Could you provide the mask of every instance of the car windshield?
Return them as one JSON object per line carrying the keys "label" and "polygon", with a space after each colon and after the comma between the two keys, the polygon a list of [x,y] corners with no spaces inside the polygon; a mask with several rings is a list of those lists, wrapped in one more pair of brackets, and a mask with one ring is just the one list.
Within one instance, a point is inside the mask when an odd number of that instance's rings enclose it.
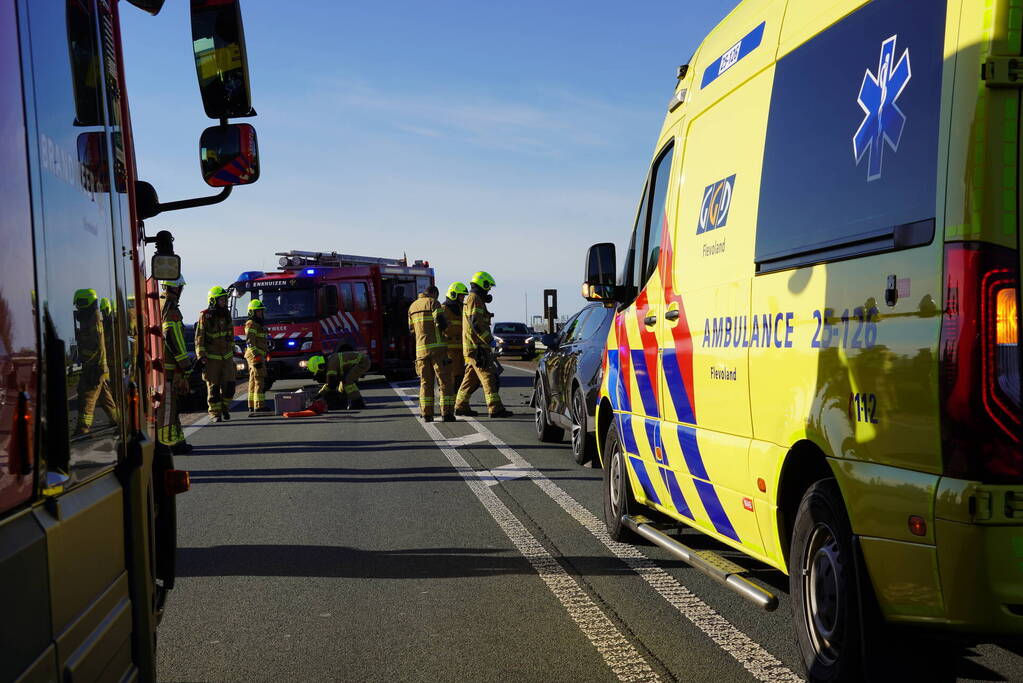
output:
{"label": "car windshield", "polygon": [[300,289],[292,288],[283,289],[277,288],[254,288],[241,291],[240,295],[234,301],[234,317],[241,318],[246,316],[249,302],[255,299],[261,300],[265,308],[264,320],[268,322],[275,321],[289,321],[315,317],[316,311],[315,290],[307,288]]}
{"label": "car windshield", "polygon": [[493,329],[494,334],[520,334],[524,335],[529,334],[527,326],[521,323],[496,323]]}

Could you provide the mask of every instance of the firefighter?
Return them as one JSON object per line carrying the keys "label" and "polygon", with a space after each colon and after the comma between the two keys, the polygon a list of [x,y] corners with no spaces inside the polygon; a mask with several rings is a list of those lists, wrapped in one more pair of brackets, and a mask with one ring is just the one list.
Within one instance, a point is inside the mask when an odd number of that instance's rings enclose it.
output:
{"label": "firefighter", "polygon": [[249,318],[245,324],[245,330],[246,348],[244,353],[249,369],[248,396],[248,405],[251,417],[257,416],[268,411],[265,405],[265,392],[267,371],[266,364],[268,357],[268,335],[263,323],[265,312],[265,307],[259,299],[252,299],[248,305],[247,310]]}
{"label": "firefighter", "polygon": [[[357,381],[371,366],[367,355],[354,349],[350,344],[344,344],[339,347],[339,351],[331,354],[326,358],[318,354],[307,360],[307,368],[322,385],[313,400],[324,399],[331,409],[364,409],[365,404],[357,386]],[[338,391],[339,386],[343,388],[343,395]]]}
{"label": "firefighter", "polygon": [[463,282],[454,282],[448,288],[446,298],[440,308],[440,316],[444,322],[442,336],[446,342],[446,352],[449,363],[446,367],[448,374],[448,393],[442,393],[442,408],[452,407],[449,412],[453,412],[455,403],[455,394],[460,386],[464,376],[465,365],[463,356],[462,337],[462,311],[464,302],[469,290]]}
{"label": "firefighter", "polygon": [[470,292],[464,303],[462,313],[462,325],[463,353],[466,366],[464,377],[456,398],[455,415],[473,416],[477,413],[468,406],[472,393],[482,385],[489,414],[493,418],[509,417],[514,414],[502,405],[495,372],[494,354],[491,348],[491,315],[485,305],[493,300],[489,290],[497,284],[489,273],[480,271],[473,276],[470,283]]}
{"label": "firefighter", "polygon": [[213,286],[208,293],[208,308],[201,313],[195,328],[195,346],[198,364],[202,368],[203,378],[207,382],[208,396],[208,410],[213,422],[230,419],[229,406],[234,394],[236,371],[233,354],[233,322],[227,306],[228,294],[221,286]]}
{"label": "firefighter", "polygon": [[[114,365],[116,361],[115,344],[114,340],[116,332],[116,313],[110,298],[104,297],[99,299],[98,307],[100,311],[103,324],[105,349],[108,365],[108,372],[113,375]],[[113,381],[114,377],[109,380]]]}
{"label": "firefighter", "polygon": [[420,378],[419,400],[421,416],[425,422],[433,422],[435,395],[435,382],[440,384],[442,419],[446,422],[454,421],[453,408],[453,400],[448,404],[444,399],[453,398],[448,368],[447,345],[442,333],[445,328],[445,321],[441,316],[440,306],[437,301],[440,292],[435,285],[428,285],[408,309],[408,323],[410,332],[414,333],[416,346],[416,371]]}
{"label": "firefighter", "polygon": [[161,285],[163,290],[162,324],[164,356],[164,381],[161,400],[156,413],[158,442],[170,448],[172,454],[186,454],[192,452],[193,447],[186,442],[179,418],[179,400],[181,395],[188,393],[189,387],[187,378],[191,370],[188,353],[183,334],[183,317],[179,308],[180,296],[186,283],[182,275],[175,280],[163,281]]}
{"label": "firefighter", "polygon": [[74,293],[75,317],[75,334],[78,357],[81,367],[77,387],[77,420],[75,435],[86,435],[91,429],[97,404],[104,409],[113,423],[117,423],[119,419],[109,382],[109,374],[104,327],[95,289],[79,289]]}

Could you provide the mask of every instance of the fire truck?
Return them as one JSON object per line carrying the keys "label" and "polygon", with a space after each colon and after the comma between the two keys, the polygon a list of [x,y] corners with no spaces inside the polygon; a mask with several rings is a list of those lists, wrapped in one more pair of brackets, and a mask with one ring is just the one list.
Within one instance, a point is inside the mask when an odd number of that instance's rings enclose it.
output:
{"label": "fire truck", "polygon": [[288,251],[278,252],[280,271],[268,273],[257,271],[243,272],[231,287],[236,338],[243,347],[245,318],[248,302],[258,298],[265,306],[265,319],[270,339],[269,375],[271,379],[307,378],[306,362],[312,355],[332,353],[345,343],[366,353],[371,360],[372,369],[388,377],[402,377],[414,372],[414,343],[408,331],[407,310],[419,291],[434,283],[434,272],[428,261],[359,256],[329,252]]}
{"label": "fire truck", "polygon": [[162,203],[152,185],[137,178],[121,47],[120,12],[159,12],[163,0],[0,0],[0,227],[4,243],[0,253],[0,681],[155,680],[156,629],[168,591],[174,586],[176,541],[174,495],[188,489],[187,473],[175,469],[169,449],[154,444],[154,417],[163,386],[159,281],[178,278],[181,259],[173,253],[173,236],[143,224],[161,213],[223,201],[234,186],[254,182],[258,175],[254,129],[248,124],[230,124],[227,119],[253,115],[238,0],[191,0],[192,43],[204,110],[218,123],[201,134],[199,166],[208,185],[221,189],[216,195]]}

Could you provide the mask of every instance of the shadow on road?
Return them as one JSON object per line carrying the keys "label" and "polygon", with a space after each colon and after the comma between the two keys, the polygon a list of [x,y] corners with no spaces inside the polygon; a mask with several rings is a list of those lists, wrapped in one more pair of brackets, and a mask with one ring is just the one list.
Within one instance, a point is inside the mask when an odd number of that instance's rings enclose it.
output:
{"label": "shadow on road", "polygon": [[[423,579],[535,574],[535,570],[526,559],[509,551],[490,548],[440,548],[381,550],[368,550],[342,546],[274,545],[220,545],[206,548],[181,548],[178,552],[178,577],[258,576],[335,577],[377,579]],[[582,574],[593,576],[627,576],[634,572],[616,558],[608,556],[573,556],[561,558]]]}
{"label": "shadow on road", "polygon": [[[463,481],[462,475],[450,467],[412,467],[404,468],[362,469],[358,468],[285,468],[263,469],[199,470],[191,470],[191,484],[263,483],[267,482],[286,483],[389,483],[435,481]],[[543,471],[551,480],[591,480],[595,478],[577,470],[548,469]],[[558,475],[557,472],[570,472],[574,475]],[[529,480],[525,477],[520,477],[524,482]]]}

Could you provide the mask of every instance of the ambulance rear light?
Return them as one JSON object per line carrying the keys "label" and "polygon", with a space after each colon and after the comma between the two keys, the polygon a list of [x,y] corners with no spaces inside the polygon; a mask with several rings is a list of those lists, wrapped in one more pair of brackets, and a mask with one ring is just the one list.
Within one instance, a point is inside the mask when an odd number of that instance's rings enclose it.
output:
{"label": "ambulance rear light", "polygon": [[945,470],[947,475],[993,483],[1023,482],[1023,407],[1020,400],[1019,346],[1018,341],[1019,311],[1019,278],[1018,253],[1014,250],[988,244],[962,242],[945,245],[945,308],[939,348],[942,424]]}

